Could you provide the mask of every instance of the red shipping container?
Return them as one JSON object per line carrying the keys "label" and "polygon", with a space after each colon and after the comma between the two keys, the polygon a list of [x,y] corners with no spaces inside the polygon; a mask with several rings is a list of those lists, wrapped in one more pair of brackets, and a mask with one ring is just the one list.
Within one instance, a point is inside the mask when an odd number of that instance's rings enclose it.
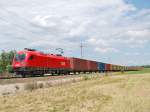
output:
{"label": "red shipping container", "polygon": [[88,71],[88,61],[83,59],[75,58],[70,58],[70,67],[71,71],[77,71],[81,72]]}
{"label": "red shipping container", "polygon": [[88,70],[91,71],[98,71],[98,66],[97,62],[93,61],[88,61]]}
{"label": "red shipping container", "polygon": [[105,64],[105,70],[107,71],[111,71],[112,69],[112,65],[110,64]]}

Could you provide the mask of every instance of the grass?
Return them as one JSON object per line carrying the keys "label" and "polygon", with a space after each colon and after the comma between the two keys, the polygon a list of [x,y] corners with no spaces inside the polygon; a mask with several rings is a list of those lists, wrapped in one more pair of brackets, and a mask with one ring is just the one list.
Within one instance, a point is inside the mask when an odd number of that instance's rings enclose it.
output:
{"label": "grass", "polygon": [[150,74],[139,74],[137,75],[123,75],[111,76],[107,76],[100,78],[96,77],[92,78],[86,77],[83,81],[65,85],[61,85],[53,87],[42,89],[38,89],[31,92],[28,91],[14,95],[10,95],[0,96],[0,112],[149,112],[150,108]]}
{"label": "grass", "polygon": [[145,68],[139,71],[130,71],[124,73],[128,74],[141,74],[146,73],[150,73],[150,68]]}
{"label": "grass", "polygon": [[25,90],[32,91],[36,89],[43,88],[44,87],[43,83],[39,83],[39,84],[36,82],[31,82],[33,83],[29,83],[25,84]]}

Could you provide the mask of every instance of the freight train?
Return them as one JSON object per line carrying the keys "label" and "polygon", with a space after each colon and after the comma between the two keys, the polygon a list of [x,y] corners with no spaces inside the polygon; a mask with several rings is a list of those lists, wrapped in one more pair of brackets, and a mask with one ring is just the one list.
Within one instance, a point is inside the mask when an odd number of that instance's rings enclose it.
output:
{"label": "freight train", "polygon": [[32,49],[25,48],[24,50],[17,52],[15,56],[14,57],[12,65],[13,69],[13,71],[17,74],[23,75],[21,76],[26,78],[27,74],[32,74],[32,76],[40,75],[42,76],[45,74],[63,74],[78,73],[82,73],[99,72],[118,71],[138,70],[140,69],[137,67],[131,67],[116,65],[105,63],[82,59],[78,58],[70,57],[66,57],[59,55],[50,54],[46,54],[42,52]]}

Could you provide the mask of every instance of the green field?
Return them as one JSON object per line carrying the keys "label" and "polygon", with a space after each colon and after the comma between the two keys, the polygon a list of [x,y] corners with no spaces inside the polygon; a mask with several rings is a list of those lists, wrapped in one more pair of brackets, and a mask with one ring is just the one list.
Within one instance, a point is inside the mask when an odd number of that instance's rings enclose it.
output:
{"label": "green field", "polygon": [[146,73],[150,73],[150,68],[145,68],[139,71],[129,71],[125,73],[127,74],[141,74]]}
{"label": "green field", "polygon": [[26,92],[18,93],[15,95],[10,95],[0,96],[0,112],[150,112],[150,73],[146,73],[148,74],[141,74],[133,75],[129,74],[112,76],[106,76],[99,78],[87,78],[85,77],[83,81],[70,84],[62,85],[57,86],[43,89],[38,89],[31,92],[27,91]]}

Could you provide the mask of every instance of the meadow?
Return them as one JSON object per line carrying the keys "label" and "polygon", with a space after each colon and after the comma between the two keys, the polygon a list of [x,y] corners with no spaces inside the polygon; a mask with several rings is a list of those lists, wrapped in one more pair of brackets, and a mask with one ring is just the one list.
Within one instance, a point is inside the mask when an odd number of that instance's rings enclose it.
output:
{"label": "meadow", "polygon": [[146,73],[150,73],[150,68],[145,68],[139,71],[129,71],[125,73],[127,74],[141,74]]}
{"label": "meadow", "polygon": [[125,73],[125,74],[106,76],[99,78],[101,77],[85,77],[83,81],[70,84],[56,86],[48,88],[38,89],[31,92],[32,91],[27,91],[15,94],[16,95],[8,95],[0,96],[0,112],[149,112],[150,110],[150,73],[137,74],[135,75]]}

